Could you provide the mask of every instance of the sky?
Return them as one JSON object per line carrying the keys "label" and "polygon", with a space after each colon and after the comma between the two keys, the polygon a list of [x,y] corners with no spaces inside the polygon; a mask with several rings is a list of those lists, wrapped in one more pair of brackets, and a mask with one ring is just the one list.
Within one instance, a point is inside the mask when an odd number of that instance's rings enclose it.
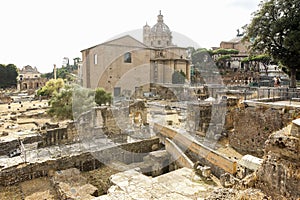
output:
{"label": "sky", "polygon": [[185,36],[186,40],[192,41],[200,47],[210,48],[219,46],[221,41],[227,41],[235,37],[238,29],[245,25],[250,23],[253,16],[252,13],[259,9],[258,5],[261,0],[188,0],[181,1],[167,0],[91,0],[0,0],[0,64],[14,64],[19,68],[29,65],[38,69],[42,73],[51,72],[54,64],[60,68],[63,64],[63,58],[66,57],[70,59],[70,63],[73,64],[73,58],[77,57],[81,58],[81,50],[97,45],[114,38],[119,35],[141,29],[146,23],[151,26],[155,25],[160,9],[164,18],[164,22],[168,25],[172,32]]}

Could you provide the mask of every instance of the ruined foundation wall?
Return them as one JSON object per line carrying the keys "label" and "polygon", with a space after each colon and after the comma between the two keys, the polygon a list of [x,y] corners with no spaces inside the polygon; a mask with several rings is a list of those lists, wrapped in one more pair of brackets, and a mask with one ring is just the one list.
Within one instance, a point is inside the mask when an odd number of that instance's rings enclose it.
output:
{"label": "ruined foundation wall", "polygon": [[214,138],[216,135],[220,135],[224,132],[233,128],[233,117],[231,113],[237,107],[239,99],[237,98],[227,98],[218,103],[202,102],[195,104],[189,104],[188,107],[187,126],[186,128],[190,131],[194,131],[199,132],[206,136]]}
{"label": "ruined foundation wall", "polygon": [[[14,140],[5,142],[1,142],[0,145],[0,156],[4,156],[9,154],[11,150],[12,151],[16,149],[19,148],[20,144],[20,142],[16,139]],[[22,140],[23,144],[29,144],[41,141],[43,139],[39,136],[37,135],[35,136],[27,137]]]}
{"label": "ruined foundation wall", "polygon": [[48,146],[56,145],[61,144],[68,144],[73,143],[78,141],[78,133],[74,122],[69,122],[67,126],[63,127],[55,128],[46,130],[45,133],[42,133],[42,139],[39,144],[38,147],[40,148]]}
{"label": "ruined foundation wall", "polygon": [[293,121],[291,130],[286,128],[271,135],[267,141],[266,144],[264,160],[261,167],[257,170],[258,181],[257,186],[268,194],[272,191],[272,196],[276,198],[283,196],[289,199],[298,199],[300,196],[300,157],[299,153],[300,149],[300,140],[299,125],[300,119]]}
{"label": "ruined foundation wall", "polygon": [[96,127],[101,128],[102,132],[108,136],[112,136],[120,133],[124,130],[128,128],[128,124],[130,124],[131,120],[129,116],[131,114],[133,115],[139,113],[141,116],[143,125],[146,125],[147,121],[147,109],[144,102],[141,101],[133,103],[127,102],[122,102],[125,104],[114,107],[105,107],[107,106],[97,107],[93,108],[91,111],[84,113],[78,118],[77,123],[77,127],[80,133],[86,132],[90,131]]}
{"label": "ruined foundation wall", "polygon": [[92,153],[83,153],[79,155],[57,158],[56,160],[48,160],[43,162],[31,163],[25,163],[5,169],[0,170],[0,184],[5,186],[39,177],[51,175],[51,173],[57,170],[62,170],[70,168],[76,168],[82,171],[88,171],[96,169],[102,166],[102,163],[113,161],[118,161],[126,163],[135,162],[140,162],[147,153],[152,151],[154,146],[159,144],[159,139],[158,138],[154,139],[151,139],[140,142],[130,143],[121,145],[114,147],[109,148],[96,152]]}
{"label": "ruined foundation wall", "polygon": [[266,105],[261,105],[254,107],[247,107],[243,109],[238,108],[231,111],[229,118],[233,118],[233,130],[228,133],[230,145],[238,151],[243,154],[250,154],[259,157],[263,157],[263,150],[265,146],[265,142],[272,133],[281,129],[286,126],[294,119],[300,114],[300,108],[282,107],[274,107]]}
{"label": "ruined foundation wall", "polygon": [[266,142],[265,150],[262,164],[257,170],[257,171],[242,182],[242,189],[249,187],[256,188],[262,190],[266,194],[272,197],[272,199],[295,200],[299,200],[300,194],[300,157],[299,153],[300,149],[300,135],[299,131],[300,119],[298,119],[293,121],[293,123],[287,127],[270,135],[270,136]]}

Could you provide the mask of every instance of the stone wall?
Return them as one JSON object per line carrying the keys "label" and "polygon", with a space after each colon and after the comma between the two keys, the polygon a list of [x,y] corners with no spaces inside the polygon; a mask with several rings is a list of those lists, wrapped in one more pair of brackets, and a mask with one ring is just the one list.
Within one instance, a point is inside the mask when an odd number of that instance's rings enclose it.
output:
{"label": "stone wall", "polygon": [[190,131],[195,132],[203,136],[206,136],[213,139],[217,139],[219,138],[230,129],[233,128],[233,123],[234,119],[232,114],[229,114],[238,106],[239,99],[235,98],[228,98],[216,103],[206,102],[203,101],[198,103],[189,104],[187,108],[188,112],[186,128]]}
{"label": "stone wall", "polygon": [[186,128],[190,131],[194,131],[201,132],[204,136],[208,129],[208,128],[211,118],[212,107],[210,103],[206,102],[202,102],[204,103],[188,104],[187,121]]}
{"label": "stone wall", "polygon": [[141,162],[146,154],[152,151],[154,146],[159,146],[159,138],[132,143],[124,144],[118,146],[105,149],[97,152],[89,153],[83,153],[76,155],[71,155],[67,157],[61,157],[54,160],[48,160],[43,162],[29,163],[25,163],[15,166],[8,168],[2,169],[0,172],[0,184],[4,186],[10,185],[16,183],[40,177],[51,175],[54,171],[67,169],[72,168],[76,168],[82,171],[88,171],[96,169],[100,167],[105,163],[108,163],[112,161],[118,161],[126,163],[135,162]]}
{"label": "stone wall", "polygon": [[45,130],[44,133],[40,134],[42,135],[42,140],[40,140],[38,147],[40,148],[48,146],[56,145],[61,144],[66,144],[73,143],[79,140],[79,139],[76,127],[74,122],[69,122],[66,126],[57,128],[49,129]]}
{"label": "stone wall", "polygon": [[[143,101],[132,102],[126,101],[128,102],[122,102],[122,104],[111,107],[102,106],[93,108],[91,111],[84,113],[80,116],[76,122],[76,126],[80,136],[82,135],[84,137],[88,134],[104,134],[110,137],[115,137],[113,136],[119,135],[130,126],[135,119],[138,113],[141,118],[141,124],[146,125],[147,123],[147,109]],[[133,120],[129,117],[132,116]]]}
{"label": "stone wall", "polygon": [[300,196],[300,157],[299,153],[300,149],[300,133],[296,130],[299,130],[299,125],[300,119],[294,121],[292,125],[292,131],[286,129],[279,131],[274,134],[270,136],[266,143],[265,154],[264,160],[261,167],[257,172],[258,180],[257,186],[267,193],[276,198],[283,196],[289,199],[298,199]]}
{"label": "stone wall", "polygon": [[257,188],[261,190],[268,195],[272,197],[272,199],[295,200],[299,200],[300,194],[300,157],[299,153],[300,149],[300,136],[299,129],[300,119],[298,119],[293,121],[293,124],[283,129],[272,134],[268,139],[266,143],[263,160],[262,164],[252,176],[244,179],[242,183],[242,190],[246,187],[252,187]]}
{"label": "stone wall", "polygon": [[9,154],[9,152],[18,148],[20,143],[19,142],[18,140],[11,140],[13,141],[1,142],[0,145],[0,156],[7,155]]}
{"label": "stone wall", "polygon": [[77,199],[93,199],[98,193],[98,189],[94,186],[88,183],[86,178],[82,176],[81,175],[79,170],[75,168],[64,170],[55,172],[53,178],[52,176],[51,182],[55,189],[60,199],[76,200]]}
{"label": "stone wall", "polygon": [[[10,152],[19,148],[20,144],[19,140],[18,139],[14,139],[16,140],[13,140],[5,142],[1,142],[0,145],[0,156],[4,156],[9,154]],[[36,136],[27,137],[22,140],[23,144],[29,144],[41,141],[43,139],[38,135],[34,135]]]}
{"label": "stone wall", "polygon": [[263,155],[263,151],[266,141],[270,135],[272,133],[281,129],[286,126],[294,119],[300,114],[300,108],[286,107],[284,106],[280,107],[276,107],[269,105],[258,105],[253,107],[237,108],[233,110],[228,115],[228,119],[233,119],[227,121],[232,123],[233,127],[232,131],[229,131],[229,141],[230,145],[243,154],[249,154],[260,157]]}
{"label": "stone wall", "polygon": [[218,103],[208,102],[202,102],[190,104],[188,106],[186,129],[199,135],[218,140],[219,139],[227,135],[229,140],[229,144],[239,152],[242,154],[250,154],[258,157],[262,157],[265,143],[270,134],[281,129],[289,124],[294,119],[300,116],[300,108],[289,106],[275,106],[259,103],[261,104],[254,104],[250,106],[240,103],[240,99],[231,97]]}

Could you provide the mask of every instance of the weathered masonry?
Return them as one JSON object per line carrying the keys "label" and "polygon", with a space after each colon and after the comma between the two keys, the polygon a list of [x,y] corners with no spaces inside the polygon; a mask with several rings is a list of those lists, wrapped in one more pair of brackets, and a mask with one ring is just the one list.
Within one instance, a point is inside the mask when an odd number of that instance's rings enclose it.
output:
{"label": "weathered masonry", "polygon": [[45,176],[49,176],[55,171],[59,170],[63,170],[71,168],[76,168],[82,171],[88,171],[96,169],[100,167],[105,163],[109,163],[111,161],[117,161],[125,163],[136,162],[141,162],[146,155],[153,150],[153,146],[159,146],[159,138],[154,139],[145,140],[137,142],[124,144],[100,150],[93,152],[80,152],[77,154],[61,157],[54,159],[49,159],[41,162],[29,163],[21,163],[12,167],[4,168],[0,169],[0,184],[5,186],[24,181],[36,178]]}

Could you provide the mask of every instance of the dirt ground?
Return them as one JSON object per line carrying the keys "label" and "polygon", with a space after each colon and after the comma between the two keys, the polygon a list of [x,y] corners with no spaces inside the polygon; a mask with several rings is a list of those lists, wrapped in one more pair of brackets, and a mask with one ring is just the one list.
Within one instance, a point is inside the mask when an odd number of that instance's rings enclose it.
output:
{"label": "dirt ground", "polygon": [[[2,104],[0,104],[0,133],[3,131],[10,133],[15,132],[21,130],[30,130],[36,128],[36,124],[35,124],[31,122],[34,122],[40,125],[42,125],[46,122],[50,122],[51,118],[46,115],[46,110],[48,106],[48,101],[44,100],[42,101],[31,101],[33,102],[28,101],[20,103]],[[21,114],[27,117],[19,117]],[[28,109],[34,109],[32,110],[26,110]]]}
{"label": "dirt ground", "polygon": [[99,196],[105,194],[111,185],[110,184],[109,180],[110,176],[119,172],[120,171],[118,171],[107,166],[104,166],[98,169],[87,172],[83,172],[81,175],[87,178],[88,183],[89,183],[97,187],[98,189],[98,194]]}
{"label": "dirt ground", "polygon": [[[39,178],[13,185],[13,186],[4,187],[0,187],[0,200],[54,200],[58,199],[57,195],[48,177]],[[101,167],[101,168],[87,172],[82,172],[81,175],[86,178],[89,183],[97,187],[99,191],[98,194],[99,196],[105,194],[110,185],[109,179],[111,175],[112,175],[120,171],[118,171],[106,166]]]}
{"label": "dirt ground", "polygon": [[22,182],[22,183],[11,186],[5,187],[0,187],[0,194],[1,200],[24,200],[22,199],[29,200],[41,200],[39,199],[48,200],[54,200],[58,199],[56,195],[56,193],[53,187],[51,186],[50,181],[47,177],[42,177],[44,178],[39,178],[28,181]]}

